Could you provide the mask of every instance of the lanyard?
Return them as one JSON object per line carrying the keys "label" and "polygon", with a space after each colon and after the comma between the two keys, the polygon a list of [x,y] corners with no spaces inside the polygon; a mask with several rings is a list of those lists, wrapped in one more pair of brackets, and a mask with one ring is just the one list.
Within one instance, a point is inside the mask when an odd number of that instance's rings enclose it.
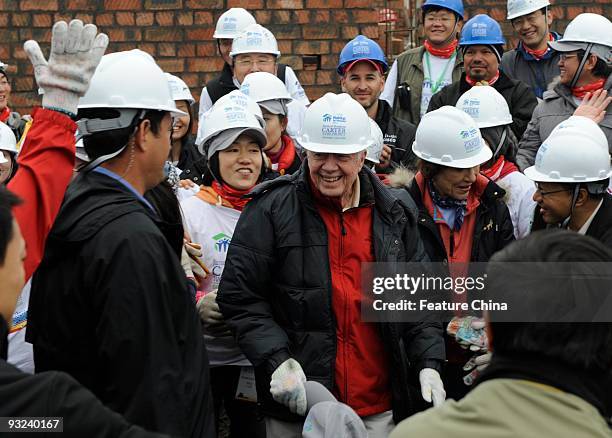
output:
{"label": "lanyard", "polygon": [[[456,56],[455,52],[449,59],[446,64],[441,74],[436,82],[432,84],[432,95],[437,92],[442,82],[443,81],[449,65],[453,64]],[[424,56],[425,56],[428,73],[430,75],[432,74],[432,70],[430,64],[429,54],[426,50]],[[432,78],[427,76],[431,83]]]}

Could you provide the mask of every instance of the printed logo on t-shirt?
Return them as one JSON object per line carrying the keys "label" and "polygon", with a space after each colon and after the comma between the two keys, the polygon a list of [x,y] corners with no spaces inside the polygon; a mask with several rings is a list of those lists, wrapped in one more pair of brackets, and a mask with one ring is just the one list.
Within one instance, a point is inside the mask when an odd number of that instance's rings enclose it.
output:
{"label": "printed logo on t-shirt", "polygon": [[229,236],[224,233],[219,233],[215,235],[211,238],[215,241],[215,250],[220,253],[227,253],[227,251],[231,242],[231,236]]}

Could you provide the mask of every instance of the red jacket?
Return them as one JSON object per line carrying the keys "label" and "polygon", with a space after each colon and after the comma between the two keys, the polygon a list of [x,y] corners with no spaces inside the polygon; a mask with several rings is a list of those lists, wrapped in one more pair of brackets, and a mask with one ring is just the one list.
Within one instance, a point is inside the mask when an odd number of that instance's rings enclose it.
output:
{"label": "red jacket", "polygon": [[22,145],[18,158],[19,169],[6,187],[23,200],[22,204],[14,208],[13,213],[21,229],[27,248],[27,255],[24,263],[26,277],[26,281],[30,278],[42,259],[46,239],[60,208],[66,189],[72,178],[75,158],[75,137],[76,125],[69,117],[58,112],[36,107],[33,113],[33,122]]}
{"label": "red jacket", "polygon": [[377,325],[373,323],[366,323],[361,321],[361,263],[374,261],[372,242],[372,212],[373,204],[361,201],[359,207],[341,211],[340,205],[325,198],[311,185],[318,211],[324,221],[327,231],[329,261],[332,279],[332,306],[336,322],[337,349],[335,363],[335,392],[340,401],[350,406],[360,416],[374,415],[391,409],[391,392],[389,386],[389,372],[387,355]]}

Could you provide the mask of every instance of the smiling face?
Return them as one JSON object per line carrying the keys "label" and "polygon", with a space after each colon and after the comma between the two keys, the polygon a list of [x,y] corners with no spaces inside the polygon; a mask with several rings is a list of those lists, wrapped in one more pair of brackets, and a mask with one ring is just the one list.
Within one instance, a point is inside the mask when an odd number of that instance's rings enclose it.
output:
{"label": "smiling face", "polygon": [[533,195],[533,199],[537,204],[543,220],[548,224],[555,224],[563,222],[571,213],[571,208],[572,192],[568,186],[556,183],[548,183],[538,182],[536,190]]}
{"label": "smiling face", "polygon": [[350,154],[315,153],[307,150],[307,157],[311,180],[313,184],[324,197],[339,199],[343,207],[347,207],[352,194],[353,186],[364,163],[366,154],[366,151]]}
{"label": "smiling face", "polygon": [[231,66],[232,65],[232,61],[230,56],[228,55],[231,51],[233,40],[231,39],[219,39],[217,40],[218,48],[219,52],[224,61]]}
{"label": "smiling face", "polygon": [[462,22],[457,23],[457,16],[452,11],[445,9],[427,11],[424,17],[424,26],[423,26],[426,39],[435,46],[443,46],[453,39],[454,34],[461,31]]}
{"label": "smiling face", "polygon": [[234,75],[236,79],[239,83],[242,83],[245,77],[250,73],[264,71],[272,74],[276,74],[276,56],[271,54],[261,53],[247,53],[241,54],[235,56],[233,65]]}
{"label": "smiling face", "polygon": [[472,46],[468,46],[464,53],[464,62],[466,74],[476,81],[489,81],[498,73],[499,63],[497,58],[491,47],[483,45],[474,45]]}
{"label": "smiling face", "polygon": [[459,169],[447,167],[442,168],[439,172],[432,177],[432,181],[437,191],[443,196],[450,197],[457,200],[467,200],[472,185],[476,180],[481,166],[476,166],[468,169]]}
{"label": "smiling face", "polygon": [[286,128],[288,121],[287,117],[277,114],[273,114],[261,106],[263,117],[266,123],[265,129],[267,141],[267,143],[263,150],[269,155],[272,155],[278,152],[282,146],[282,135]]}
{"label": "smiling face", "polygon": [[250,136],[242,134],[227,148],[218,152],[219,156],[219,169],[222,180],[231,187],[237,190],[247,190],[253,187],[257,182],[261,174],[262,162],[261,148]]}
{"label": "smiling face", "polygon": [[511,20],[512,26],[516,33],[524,44],[527,47],[533,50],[540,50],[546,48],[549,32],[549,27],[552,22],[552,14],[550,11],[546,13],[540,10],[528,14]]}
{"label": "smiling face", "polygon": [[172,142],[178,141],[188,134],[190,119],[189,103],[185,100],[175,101],[177,109],[183,111],[188,114],[182,116],[176,117],[174,121],[172,136]]}
{"label": "smiling face", "polygon": [[367,110],[371,108],[377,101],[384,88],[385,82],[383,76],[377,68],[369,62],[365,61],[356,63],[341,79],[342,91],[348,93],[351,97],[357,101]]}
{"label": "smiling face", "polygon": [[8,102],[10,98],[11,91],[11,87],[6,76],[4,74],[0,74],[0,111],[2,111],[8,106]]}

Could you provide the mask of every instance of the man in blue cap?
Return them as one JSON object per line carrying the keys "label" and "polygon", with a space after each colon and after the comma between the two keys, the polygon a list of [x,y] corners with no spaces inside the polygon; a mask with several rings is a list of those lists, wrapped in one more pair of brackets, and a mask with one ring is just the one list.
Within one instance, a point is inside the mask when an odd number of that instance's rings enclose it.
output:
{"label": "man in blue cap", "polygon": [[369,117],[377,123],[384,135],[384,144],[379,163],[376,167],[376,173],[390,173],[400,165],[407,167],[416,167],[416,158],[411,148],[415,136],[416,128],[413,124],[392,116],[392,109],[387,102],[379,98],[385,84],[384,75],[388,68],[384,53],[380,46],[374,41],[362,35],[358,36],[347,43],[341,52],[337,71],[341,78],[342,91],[347,93],[364,107]]}
{"label": "man in blue cap", "polygon": [[531,118],[533,111],[537,104],[537,99],[534,93],[525,83],[511,79],[499,68],[505,42],[501,29],[498,23],[487,15],[479,14],[469,20],[464,26],[459,44],[463,53],[463,57],[465,72],[461,75],[461,79],[446,87],[431,98],[427,112],[432,111],[446,105],[455,106],[461,95],[475,85],[489,85],[496,89],[507,101],[513,121],[510,127],[517,139],[521,138]]}
{"label": "man in blue cap", "polygon": [[431,96],[452,82],[457,82],[460,78],[463,64],[462,55],[457,49],[458,45],[457,37],[463,25],[464,8],[461,0],[426,0],[422,7],[423,27],[426,39],[423,46],[408,50],[400,55],[394,63],[389,73],[386,85],[381,97],[392,106],[395,116],[416,125],[427,110]]}

